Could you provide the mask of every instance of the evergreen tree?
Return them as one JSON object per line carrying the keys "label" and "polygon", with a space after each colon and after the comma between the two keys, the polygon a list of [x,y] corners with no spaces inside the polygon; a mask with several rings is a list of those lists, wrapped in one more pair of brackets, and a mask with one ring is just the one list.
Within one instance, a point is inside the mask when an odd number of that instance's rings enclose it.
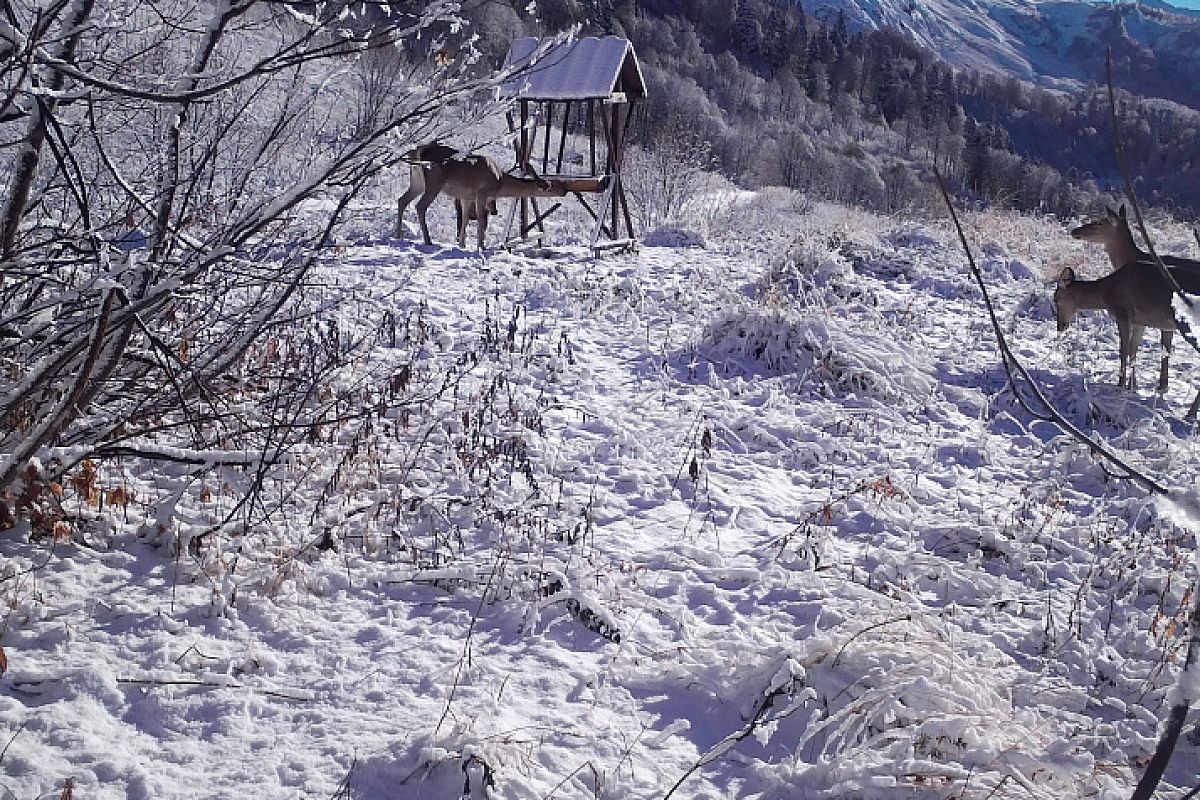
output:
{"label": "evergreen tree", "polygon": [[776,3],[772,8],[768,16],[766,30],[764,34],[764,56],[767,67],[771,75],[776,75],[788,66],[794,44],[794,36],[796,25],[791,9],[783,5]]}
{"label": "evergreen tree", "polygon": [[739,56],[753,64],[758,64],[763,57],[764,43],[764,33],[757,10],[751,0],[738,0],[734,14],[734,27],[733,32],[735,49]]}

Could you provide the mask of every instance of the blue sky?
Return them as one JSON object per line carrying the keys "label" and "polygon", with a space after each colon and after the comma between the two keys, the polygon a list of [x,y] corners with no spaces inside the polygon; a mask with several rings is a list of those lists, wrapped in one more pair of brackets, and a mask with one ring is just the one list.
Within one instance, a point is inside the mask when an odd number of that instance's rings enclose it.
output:
{"label": "blue sky", "polygon": [[1200,10],[1200,0],[1166,0],[1172,5],[1180,7]]}

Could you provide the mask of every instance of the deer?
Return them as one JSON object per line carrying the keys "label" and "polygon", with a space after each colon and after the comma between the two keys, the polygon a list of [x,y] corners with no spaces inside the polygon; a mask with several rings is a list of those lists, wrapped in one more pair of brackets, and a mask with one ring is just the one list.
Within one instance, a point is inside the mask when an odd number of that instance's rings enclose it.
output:
{"label": "deer", "polygon": [[[394,237],[399,239],[404,237],[403,222],[404,213],[413,200],[423,195],[426,191],[428,170],[435,164],[439,164],[459,156],[461,151],[435,141],[406,152],[401,158],[410,164],[410,181],[408,189],[398,198],[396,223]],[[464,209],[461,202],[455,199],[456,229],[461,226]],[[421,221],[425,244],[431,244],[423,216]],[[494,198],[488,206],[489,214],[494,215],[498,212]],[[469,218],[475,220],[475,213],[472,207]]]}
{"label": "deer", "polygon": [[[442,192],[454,198],[458,210],[458,242],[460,247],[466,247],[466,228],[470,218],[477,221],[477,249],[483,252],[488,218],[495,213],[495,200],[500,197],[562,197],[567,193],[565,188],[539,176],[521,177],[504,173],[492,159],[481,155],[461,154],[435,142],[406,153],[404,159],[415,166],[419,164],[421,176],[421,195],[416,207],[425,245],[432,244],[425,216],[427,208]],[[415,194],[412,185],[399,202],[398,227],[404,210]]]}
{"label": "deer", "polygon": [[[1106,206],[1104,216],[1086,223],[1071,230],[1071,236],[1076,239],[1103,245],[1115,270],[1131,262],[1140,262],[1155,270],[1151,255],[1137,246],[1129,226],[1126,207],[1123,203],[1118,210]],[[1166,255],[1160,257],[1182,290],[1191,293],[1200,293],[1200,261],[1184,257]]]}
{"label": "deer", "polygon": [[1168,384],[1168,366],[1173,337],[1177,325],[1171,302],[1173,290],[1157,269],[1149,270],[1144,262],[1134,261],[1123,265],[1114,272],[1097,280],[1080,280],[1069,266],[1059,276],[1054,294],[1054,302],[1058,331],[1064,332],[1079,310],[1106,310],[1117,324],[1120,362],[1118,387],[1133,390],[1135,386],[1134,368],[1136,351],[1147,326],[1161,330],[1161,340],[1164,352],[1161,362],[1158,392],[1166,392]]}
{"label": "deer", "polygon": [[[1100,281],[1107,281],[1103,289],[1089,287],[1093,282],[1076,280],[1073,271],[1060,276],[1055,295],[1057,309],[1059,293],[1064,292],[1064,301],[1069,309],[1073,296],[1088,296],[1093,304],[1104,297],[1103,305],[1079,305],[1075,308],[1105,308],[1118,323],[1121,363],[1118,384],[1123,385],[1128,361],[1129,375],[1128,388],[1133,388],[1133,360],[1146,326],[1160,328],[1163,351],[1158,392],[1165,392],[1168,387],[1169,365],[1174,331],[1179,327],[1172,309],[1172,289],[1149,253],[1138,248],[1129,227],[1126,207],[1122,204],[1118,210],[1106,206],[1105,215],[1075,228],[1070,232],[1073,238],[1103,245],[1115,271]],[[1181,290],[1190,294],[1200,294],[1200,261],[1178,256],[1162,256],[1161,260]],[[1070,311],[1065,322],[1059,313],[1059,331],[1064,330],[1074,312]],[[1189,418],[1195,415],[1200,399],[1199,394],[1188,413]],[[1150,321],[1139,323],[1130,315],[1136,316]],[[1184,336],[1191,341],[1190,332],[1185,325]],[[1122,317],[1127,321],[1122,328]]]}

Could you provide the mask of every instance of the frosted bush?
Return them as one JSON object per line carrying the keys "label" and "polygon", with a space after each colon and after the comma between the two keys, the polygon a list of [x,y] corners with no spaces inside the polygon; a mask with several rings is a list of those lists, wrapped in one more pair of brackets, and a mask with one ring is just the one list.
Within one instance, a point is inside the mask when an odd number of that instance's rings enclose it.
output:
{"label": "frosted bush", "polygon": [[665,225],[650,231],[644,238],[644,245],[651,247],[660,247],[683,248],[693,247],[702,248],[706,247],[707,243],[704,236],[699,232],[679,226]]}
{"label": "frosted bush", "polygon": [[731,370],[807,375],[821,382],[828,391],[841,395],[863,395],[886,403],[923,398],[933,391],[935,383],[928,365],[918,363],[912,351],[896,340],[893,334],[868,331],[852,320],[808,313],[738,309],[712,322],[702,335],[700,347],[707,357]]}

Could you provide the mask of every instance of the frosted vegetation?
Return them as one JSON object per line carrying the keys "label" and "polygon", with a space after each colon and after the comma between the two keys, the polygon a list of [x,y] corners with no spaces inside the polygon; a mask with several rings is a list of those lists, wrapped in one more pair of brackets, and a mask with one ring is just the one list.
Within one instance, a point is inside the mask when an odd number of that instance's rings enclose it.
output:
{"label": "frosted vegetation", "polygon": [[[433,247],[392,238],[395,198],[408,183],[399,150],[437,135],[505,157],[493,77],[470,62],[469,29],[439,7],[354,36],[349,14],[305,17],[290,7],[180,4],[167,25],[146,6],[76,1],[39,28],[29,7],[0,37],[35,60],[6,62],[5,150],[0,337],[3,463],[0,468],[0,797],[189,798],[929,798],[1126,797],[1143,771],[1169,703],[1196,695],[1196,680],[1179,682],[1196,573],[1195,502],[1166,505],[1112,475],[1087,447],[1024,414],[1009,391],[977,289],[945,222],[935,216],[871,211],[780,186],[749,191],[647,140],[630,154],[630,203],[648,231],[640,251],[595,259],[583,244],[591,221],[577,208],[551,218],[548,247],[476,253],[453,247],[453,211],[444,199],[431,215]],[[1186,488],[1200,465],[1193,426],[1183,420],[1200,356],[1180,345],[1167,396],[1115,389],[1116,339],[1108,319],[1092,315],[1056,335],[1048,281],[1065,266],[1095,277],[1106,259],[1055,219],[990,209],[965,218],[1009,341],[1068,418],[1165,483]],[[1165,777],[1165,797],[1191,790],[1200,753],[1193,717]],[[1197,255],[1186,226],[1156,217],[1160,250]]]}

